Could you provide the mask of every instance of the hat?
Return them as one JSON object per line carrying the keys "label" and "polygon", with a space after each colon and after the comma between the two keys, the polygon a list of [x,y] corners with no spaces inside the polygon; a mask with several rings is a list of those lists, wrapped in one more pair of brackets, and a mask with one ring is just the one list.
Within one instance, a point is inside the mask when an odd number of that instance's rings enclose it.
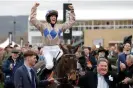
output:
{"label": "hat", "polygon": [[106,51],[101,45],[98,50],[98,53],[104,51],[102,52],[106,52]]}
{"label": "hat", "polygon": [[50,23],[50,16],[55,15],[56,15],[57,18],[58,16],[58,11],[54,10],[49,10],[46,15],[46,21]]}
{"label": "hat", "polygon": [[109,54],[109,51],[104,49],[101,45],[100,48],[99,48],[97,53],[101,52],[105,52],[105,57],[106,59]]}
{"label": "hat", "polygon": [[15,49],[14,50],[13,48],[12,53],[19,53],[19,51]]}
{"label": "hat", "polygon": [[132,35],[124,37],[123,45],[124,44],[129,43],[131,46],[132,42]]}

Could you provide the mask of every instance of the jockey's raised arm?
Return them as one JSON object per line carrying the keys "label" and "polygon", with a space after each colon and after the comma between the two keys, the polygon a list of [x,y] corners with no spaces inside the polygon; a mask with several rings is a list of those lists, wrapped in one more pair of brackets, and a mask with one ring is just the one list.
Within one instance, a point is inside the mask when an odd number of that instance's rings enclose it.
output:
{"label": "jockey's raised arm", "polygon": [[30,19],[31,24],[35,26],[36,28],[42,32],[42,30],[43,30],[45,26],[44,27],[45,24],[39,21],[39,19],[38,21],[36,17],[37,13],[37,8],[39,5],[39,3],[35,3],[31,10]]}
{"label": "jockey's raised arm", "polygon": [[74,9],[72,5],[69,5],[70,12],[69,16],[69,20],[63,24],[62,25],[62,30],[65,31],[67,29],[71,28],[75,22],[75,16]]}

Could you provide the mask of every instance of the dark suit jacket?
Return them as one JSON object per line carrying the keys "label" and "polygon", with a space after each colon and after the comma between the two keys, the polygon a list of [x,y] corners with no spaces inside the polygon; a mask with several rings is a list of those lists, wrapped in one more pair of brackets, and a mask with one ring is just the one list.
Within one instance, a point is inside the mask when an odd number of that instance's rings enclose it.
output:
{"label": "dark suit jacket", "polygon": [[[32,88],[31,81],[29,75],[29,74],[26,67],[24,66],[26,65],[22,65],[21,67],[17,69],[15,75],[14,80],[15,88]],[[38,82],[37,76],[36,74],[35,78],[37,88],[39,86],[44,86],[44,88],[45,88],[45,86],[49,84],[49,82],[45,80],[39,81]],[[37,73],[35,72],[34,70],[35,74]]]}
{"label": "dark suit jacket", "polygon": [[[121,81],[125,79],[127,77],[132,78],[133,74],[133,65],[129,67],[123,71],[120,71],[119,74],[119,80]],[[133,84],[133,83],[128,82],[130,83],[127,84],[119,83],[118,87],[121,88],[129,88],[129,84],[131,87]]]}
{"label": "dark suit jacket", "polygon": [[126,54],[124,53],[122,53],[118,55],[118,73],[120,70],[120,62],[124,63],[125,65],[126,63]]}
{"label": "dark suit jacket", "polygon": [[[81,88],[97,88],[98,83],[98,79],[97,74],[96,72],[88,72],[87,74],[83,76],[79,79],[78,86]],[[105,80],[109,86],[109,88],[116,88],[117,76],[116,75],[111,73],[108,73],[104,76]],[[112,78],[113,76],[113,80],[112,82],[109,78],[110,74]]]}
{"label": "dark suit jacket", "polygon": [[89,69],[92,70],[96,67],[97,63],[96,59],[95,58],[95,57],[90,54],[89,57],[89,59],[92,65],[92,68],[90,68],[92,69],[88,68],[87,67],[87,64],[85,56],[83,56],[79,58],[79,62],[83,69],[86,70],[86,68],[87,68],[87,71]]}

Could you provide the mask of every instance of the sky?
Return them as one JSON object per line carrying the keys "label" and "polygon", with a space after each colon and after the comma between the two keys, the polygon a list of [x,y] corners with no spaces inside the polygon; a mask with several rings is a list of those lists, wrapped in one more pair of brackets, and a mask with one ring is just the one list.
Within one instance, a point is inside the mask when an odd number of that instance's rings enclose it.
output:
{"label": "sky", "polygon": [[34,4],[36,2],[40,3],[40,6],[37,8],[40,10],[48,10],[52,9],[59,10],[63,9],[63,3],[68,3],[68,2],[73,4],[74,8],[74,9],[78,10],[79,9],[133,9],[133,0],[127,1],[129,0],[0,0],[0,16],[5,16],[10,15],[14,16],[23,15],[29,15],[30,13],[31,8]]}

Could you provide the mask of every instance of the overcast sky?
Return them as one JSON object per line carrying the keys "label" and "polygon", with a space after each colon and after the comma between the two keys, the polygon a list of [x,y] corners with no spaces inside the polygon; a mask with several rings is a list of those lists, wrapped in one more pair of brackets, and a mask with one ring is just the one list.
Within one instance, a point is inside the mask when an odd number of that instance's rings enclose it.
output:
{"label": "overcast sky", "polygon": [[14,15],[12,16],[21,15],[29,15],[31,7],[32,7],[35,2],[39,2],[40,4],[39,8],[37,9],[43,10],[47,10],[54,9],[58,10],[63,8],[63,3],[69,3],[67,2],[73,3],[74,7],[76,10],[81,9],[133,9],[133,0],[127,1],[129,0],[122,0],[124,1],[118,0],[101,0],[103,1],[99,0],[0,0],[0,15]]}

